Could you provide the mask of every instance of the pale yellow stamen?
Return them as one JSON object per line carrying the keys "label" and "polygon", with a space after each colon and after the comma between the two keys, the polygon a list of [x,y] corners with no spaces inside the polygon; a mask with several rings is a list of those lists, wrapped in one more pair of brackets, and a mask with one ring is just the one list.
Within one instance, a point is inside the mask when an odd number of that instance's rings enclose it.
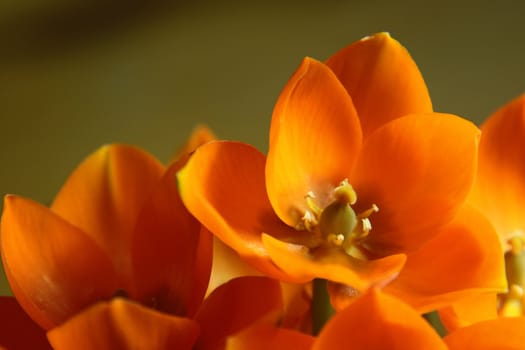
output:
{"label": "pale yellow stamen", "polygon": [[338,247],[342,245],[345,239],[344,235],[340,234],[330,234],[326,236],[326,241],[332,245]]}
{"label": "pale yellow stamen", "polygon": [[511,317],[522,316],[524,315],[525,303],[524,291],[525,285],[525,239],[521,231],[517,231],[507,242],[510,248],[505,254],[505,266],[507,281],[510,287],[507,294],[500,295],[501,305],[499,311],[500,315]]}
{"label": "pale yellow stamen", "polygon": [[322,209],[315,203],[314,199],[316,198],[315,194],[311,191],[306,194],[305,198],[307,206],[312,213],[317,217],[319,217],[322,211]]}
{"label": "pale yellow stamen", "polygon": [[505,253],[505,261],[506,275],[509,286],[517,285],[525,289],[525,260],[524,239],[522,235],[517,235],[510,238],[508,242],[511,248],[510,250]]}
{"label": "pale yellow stamen", "polygon": [[509,243],[511,247],[511,251],[514,255],[518,255],[519,254],[523,251],[525,242],[524,241],[524,237],[521,235],[516,235],[509,239],[508,243]]}
{"label": "pale yellow stamen", "polygon": [[507,295],[505,295],[502,306],[500,310],[500,315],[507,317],[518,317],[523,315],[523,305],[524,293],[523,288],[517,285],[512,285]]}
{"label": "pale yellow stamen", "polygon": [[379,209],[377,205],[373,204],[372,203],[372,207],[367,210],[366,210],[358,215],[358,218],[367,218],[372,214],[379,211]]}
{"label": "pale yellow stamen", "polygon": [[309,231],[312,231],[318,224],[318,220],[316,215],[310,211],[305,211],[305,212],[302,218],[301,226],[299,226],[299,229],[305,229]]}

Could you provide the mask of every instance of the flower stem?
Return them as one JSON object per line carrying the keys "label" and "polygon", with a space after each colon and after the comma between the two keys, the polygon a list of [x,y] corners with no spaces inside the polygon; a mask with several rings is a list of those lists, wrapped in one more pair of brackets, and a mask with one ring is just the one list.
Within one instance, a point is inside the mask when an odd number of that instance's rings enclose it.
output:
{"label": "flower stem", "polygon": [[312,331],[313,335],[317,335],[321,330],[327,321],[332,317],[335,312],[331,304],[330,300],[330,296],[327,289],[327,281],[324,279],[313,279],[313,292],[311,308],[312,312]]}
{"label": "flower stem", "polygon": [[422,315],[426,320],[434,329],[442,338],[446,335],[447,335],[447,331],[440,319],[438,312],[434,311]]}

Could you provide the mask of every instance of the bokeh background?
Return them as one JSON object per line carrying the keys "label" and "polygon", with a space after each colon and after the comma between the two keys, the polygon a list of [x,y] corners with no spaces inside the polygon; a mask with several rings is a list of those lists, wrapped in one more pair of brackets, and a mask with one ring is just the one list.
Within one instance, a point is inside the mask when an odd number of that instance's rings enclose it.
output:
{"label": "bokeh background", "polygon": [[[0,192],[19,194],[48,204],[67,176],[84,157],[105,143],[118,142],[136,144],[166,162],[198,122],[208,124],[220,138],[248,141],[264,151],[267,146],[267,132],[273,105],[280,91],[303,57],[310,56],[323,60],[349,43],[376,32],[387,31],[407,47],[425,77],[436,110],[460,115],[479,123],[501,105],[525,91],[525,21],[525,1],[416,1],[357,0],[289,1],[268,0],[259,2],[239,1],[95,0],[8,0],[0,2],[0,97],[1,145]],[[0,277],[0,294],[9,293],[8,287]]]}

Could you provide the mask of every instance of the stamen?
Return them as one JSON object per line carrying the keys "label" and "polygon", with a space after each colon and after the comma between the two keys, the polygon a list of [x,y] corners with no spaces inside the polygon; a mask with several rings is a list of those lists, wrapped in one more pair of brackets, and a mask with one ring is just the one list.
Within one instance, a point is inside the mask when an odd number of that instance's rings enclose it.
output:
{"label": "stamen", "polygon": [[505,260],[505,266],[507,281],[509,286],[516,285],[525,288],[525,248],[522,236],[515,236],[510,238],[508,242],[511,246],[511,250],[507,251],[504,256]]}
{"label": "stamen", "polygon": [[523,288],[517,285],[512,285],[507,295],[506,295],[501,308],[500,313],[501,316],[510,317],[518,317],[523,315],[523,305],[524,293]]}
{"label": "stamen", "polygon": [[321,214],[322,210],[315,202],[314,200],[316,197],[314,192],[310,191],[305,195],[305,201],[308,208],[304,213],[302,217],[300,222],[295,225],[295,229],[300,231],[304,230],[313,231],[319,222],[319,218]]}
{"label": "stamen", "polygon": [[359,214],[358,213],[358,218],[367,218],[374,213],[379,211],[379,207],[375,204],[372,204],[371,208],[370,208]]}
{"label": "stamen", "polygon": [[322,210],[315,202],[314,200],[316,197],[314,192],[313,191],[309,191],[305,197],[306,203],[309,209],[317,216],[318,216],[321,214]]}
{"label": "stamen", "polygon": [[367,236],[369,232],[372,228],[372,226],[370,220],[367,218],[363,219],[361,219],[361,223],[363,231]]}
{"label": "stamen", "polygon": [[501,306],[499,311],[500,315],[509,317],[524,316],[524,310],[525,266],[525,247],[523,234],[519,231],[516,235],[512,236],[508,241],[510,248],[505,254],[505,268],[508,285],[510,286],[509,290],[507,294],[500,295]]}
{"label": "stamen", "polygon": [[338,247],[342,245],[345,240],[345,236],[342,234],[329,234],[327,237],[327,242],[333,245]]}
{"label": "stamen", "polygon": [[315,214],[307,210],[301,219],[302,221],[302,228],[300,229],[305,229],[309,231],[312,231],[318,224],[318,220]]}
{"label": "stamen", "polygon": [[509,239],[508,242],[510,245],[512,254],[517,255],[518,255],[523,251],[525,242],[524,241],[524,237],[520,235],[516,235]]}

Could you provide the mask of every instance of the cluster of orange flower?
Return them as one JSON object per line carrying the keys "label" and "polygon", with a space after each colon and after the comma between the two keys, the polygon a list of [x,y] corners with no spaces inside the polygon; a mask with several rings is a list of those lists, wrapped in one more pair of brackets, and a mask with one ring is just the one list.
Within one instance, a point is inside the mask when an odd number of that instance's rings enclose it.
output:
{"label": "cluster of orange flower", "polygon": [[[22,197],[6,195],[1,224],[1,258],[14,296],[0,299],[0,346],[13,349],[525,349],[524,291],[525,275],[525,94],[497,111],[480,129],[462,117],[434,112],[423,78],[405,48],[383,32],[353,43],[323,62],[306,57],[280,94],[271,119],[268,155],[243,142],[217,141],[207,129],[199,127],[168,167],[134,146],[106,145],[85,159],[67,180],[49,208]],[[421,315],[436,311],[448,334],[442,338]]]}

